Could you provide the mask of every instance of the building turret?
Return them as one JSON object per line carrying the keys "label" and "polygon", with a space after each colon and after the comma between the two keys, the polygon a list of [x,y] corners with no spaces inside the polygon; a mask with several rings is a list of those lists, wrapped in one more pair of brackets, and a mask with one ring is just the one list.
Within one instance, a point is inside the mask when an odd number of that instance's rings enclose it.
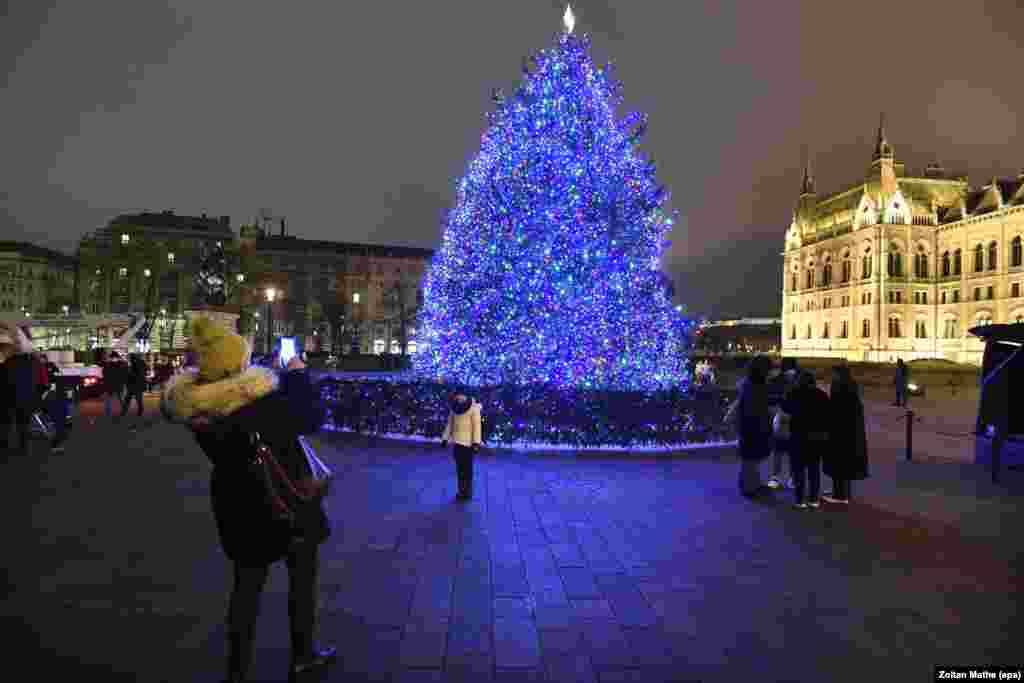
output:
{"label": "building turret", "polygon": [[893,148],[887,139],[885,127],[885,116],[881,114],[869,174],[868,181],[875,186],[885,202],[898,191],[897,175],[897,165],[895,161]]}
{"label": "building turret", "polygon": [[798,202],[794,212],[794,221],[801,226],[803,232],[813,221],[817,203],[817,199],[813,175],[809,158],[805,163]]}

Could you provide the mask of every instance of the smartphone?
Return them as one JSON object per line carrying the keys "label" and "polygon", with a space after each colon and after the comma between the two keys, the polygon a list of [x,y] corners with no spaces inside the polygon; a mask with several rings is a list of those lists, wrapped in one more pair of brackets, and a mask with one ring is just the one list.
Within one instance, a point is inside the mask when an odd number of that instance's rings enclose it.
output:
{"label": "smartphone", "polygon": [[280,367],[285,368],[293,357],[297,356],[295,338],[293,337],[282,337],[280,340]]}

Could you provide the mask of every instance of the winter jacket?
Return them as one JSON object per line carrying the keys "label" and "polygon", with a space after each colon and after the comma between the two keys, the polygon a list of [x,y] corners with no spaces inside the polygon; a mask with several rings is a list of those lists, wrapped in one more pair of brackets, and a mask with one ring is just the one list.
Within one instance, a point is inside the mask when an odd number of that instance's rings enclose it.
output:
{"label": "winter jacket", "polygon": [[844,480],[859,480],[869,477],[864,410],[860,397],[855,390],[835,391],[831,396],[829,409],[830,442],[824,458],[823,471],[832,478]]}
{"label": "winter jacket", "polygon": [[16,353],[7,359],[2,366],[3,372],[0,381],[5,397],[4,403],[10,408],[18,405],[27,406],[32,406],[36,404],[38,398],[37,389],[37,381],[32,354],[34,350],[33,344],[21,328],[13,327],[11,331]]}
{"label": "winter jacket", "polygon": [[442,436],[442,441],[449,441],[467,447],[479,446],[482,442],[482,428],[481,405],[470,398],[465,401],[453,401],[447,423]]}
{"label": "winter jacket", "polygon": [[[260,368],[251,368],[242,374],[216,382],[197,385],[194,372],[181,373],[171,380],[162,394],[161,409],[169,419],[183,422],[201,414],[211,418],[209,427],[192,431],[199,445],[214,466],[210,484],[213,510],[222,546],[229,559],[244,566],[264,566],[284,557],[295,535],[288,524],[275,519],[266,499],[264,483],[253,476],[248,464],[253,434],[257,432],[293,481],[309,475],[309,467],[296,437],[318,431],[323,421],[322,405],[305,370],[292,371],[279,378],[276,373]],[[298,519],[301,535],[310,542],[321,543],[330,535],[330,527],[321,505],[312,514]]]}
{"label": "winter jacket", "polygon": [[741,458],[747,460],[760,460],[769,456],[772,445],[771,414],[769,407],[769,389],[767,383],[754,384],[749,378],[744,378],[739,386],[739,394],[736,407],[739,430],[739,446]]}
{"label": "winter jacket", "polygon": [[148,372],[148,368],[144,360],[140,357],[136,356],[131,356],[127,385],[133,392],[143,393],[148,385],[148,381],[147,376]]}
{"label": "winter jacket", "polygon": [[791,416],[790,425],[790,445],[794,452],[821,456],[828,447],[830,410],[830,396],[816,386],[799,386],[794,388],[783,402],[782,409]]}

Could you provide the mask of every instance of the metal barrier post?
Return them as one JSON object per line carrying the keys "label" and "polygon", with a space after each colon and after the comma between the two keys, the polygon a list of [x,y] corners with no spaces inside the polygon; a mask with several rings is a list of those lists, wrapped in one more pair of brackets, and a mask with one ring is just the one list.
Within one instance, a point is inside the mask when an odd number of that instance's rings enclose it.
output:
{"label": "metal barrier post", "polygon": [[912,410],[907,409],[906,414],[906,459],[908,462],[912,461],[913,441],[913,424],[914,414]]}

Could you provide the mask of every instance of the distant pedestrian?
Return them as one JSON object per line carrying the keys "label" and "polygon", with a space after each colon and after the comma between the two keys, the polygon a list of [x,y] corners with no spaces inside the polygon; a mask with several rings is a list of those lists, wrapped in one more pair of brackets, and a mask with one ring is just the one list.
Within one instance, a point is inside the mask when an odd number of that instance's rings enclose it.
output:
{"label": "distant pedestrian", "polygon": [[896,400],[894,404],[896,406],[906,407],[907,403],[907,396],[909,380],[909,369],[901,358],[897,359],[895,378],[894,381],[896,392]]}
{"label": "distant pedestrian", "polygon": [[739,489],[744,496],[752,497],[768,490],[762,485],[760,468],[763,461],[769,457],[772,445],[771,416],[767,378],[772,363],[767,357],[759,355],[750,360],[747,370],[747,375],[738,385],[738,397],[729,410],[726,421],[735,424],[738,428],[741,467],[739,477]]}
{"label": "distant pedestrian", "polygon": [[865,418],[863,406],[858,387],[846,365],[833,368],[830,404],[830,442],[824,458],[824,472],[833,480],[833,490],[830,495],[823,496],[823,500],[830,503],[848,504],[852,493],[850,482],[867,478],[869,474]]}
{"label": "distant pedestrian", "polygon": [[335,648],[319,648],[314,643],[318,597],[319,547],[331,532],[319,498],[282,515],[282,493],[262,476],[263,466],[256,464],[255,444],[263,443],[294,487],[308,479],[309,464],[301,449],[299,437],[319,430],[323,415],[320,402],[303,363],[294,358],[285,376],[263,368],[249,367],[249,350],[245,339],[206,319],[197,317],[190,329],[199,370],[178,375],[164,389],[161,408],[167,418],[188,423],[201,449],[214,465],[210,485],[213,510],[223,550],[234,566],[234,583],[227,617],[229,682],[245,681],[250,663],[260,599],[271,565],[282,559],[287,563],[289,578],[289,614],[291,630],[292,676],[320,668],[336,656]]}
{"label": "distant pedestrian", "polygon": [[449,417],[442,436],[442,445],[446,448],[449,440],[453,442],[453,457],[455,461],[458,484],[457,500],[468,500],[472,498],[473,488],[473,459],[475,454],[479,452],[482,442],[482,428],[481,405],[461,392],[451,397]]}
{"label": "distant pedestrian", "polygon": [[770,381],[770,394],[772,403],[775,408],[772,425],[773,437],[772,468],[771,476],[768,482],[769,487],[775,489],[788,485],[791,489],[793,484],[792,469],[790,465],[788,482],[784,475],[786,461],[789,455],[791,434],[790,425],[791,416],[783,410],[782,404],[789,393],[797,385],[798,366],[795,358],[783,358],[780,372]]}
{"label": "distant pedestrian", "polygon": [[106,355],[102,366],[102,380],[104,384],[105,395],[104,400],[105,414],[108,418],[113,416],[113,408],[114,402],[123,403],[123,397],[127,376],[126,367],[117,351],[109,350]]}
{"label": "distant pedestrian", "polygon": [[34,348],[27,330],[15,325],[0,323],[2,328],[13,343],[13,353],[4,362],[4,383],[6,387],[7,402],[10,407],[10,420],[14,422],[18,443],[17,451],[22,455],[29,454],[29,426],[32,414],[39,403],[36,368],[33,355]]}
{"label": "distant pedestrian", "polygon": [[148,377],[148,368],[141,354],[133,353],[130,357],[126,385],[121,401],[121,417],[125,417],[130,407],[133,399],[137,402],[138,417],[142,416],[144,412],[144,395],[147,387]]}
{"label": "distant pedestrian", "polygon": [[829,444],[829,396],[816,385],[814,374],[805,370],[800,372],[796,386],[783,403],[783,410],[791,416],[790,427],[790,460],[794,481],[795,504],[797,508],[820,507],[821,460]]}

